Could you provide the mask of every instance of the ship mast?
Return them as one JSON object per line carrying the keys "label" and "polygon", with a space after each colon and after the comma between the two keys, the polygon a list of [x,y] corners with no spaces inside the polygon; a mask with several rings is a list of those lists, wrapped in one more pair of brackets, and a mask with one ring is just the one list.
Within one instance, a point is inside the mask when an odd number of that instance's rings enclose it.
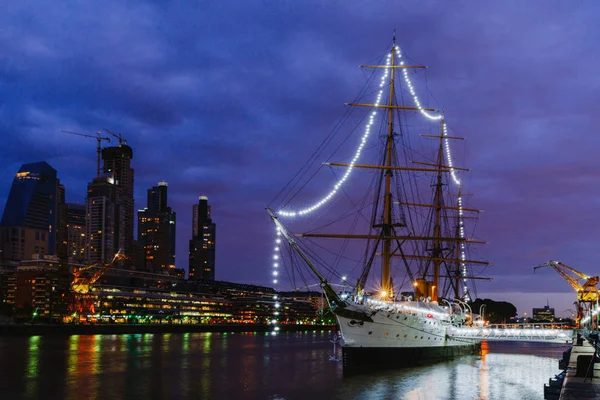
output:
{"label": "ship mast", "polygon": [[433,258],[433,280],[431,283],[431,293],[430,295],[433,301],[437,301],[437,294],[439,287],[440,267],[442,263],[442,251],[441,228],[443,197],[442,187],[443,185],[442,179],[443,157],[443,142],[444,138],[443,134],[445,121],[442,119],[439,140],[439,145],[437,161],[437,169],[434,200],[434,223],[432,256]]}
{"label": "ship mast", "polygon": [[381,279],[382,294],[382,298],[387,299],[390,295],[392,291],[390,284],[391,245],[392,223],[392,199],[391,186],[393,174],[392,169],[392,162],[394,138],[393,107],[395,76],[394,65],[395,67],[395,33],[394,35],[391,51],[389,90],[388,109],[388,131],[386,143],[386,153],[384,163],[386,168],[385,175],[385,187],[382,232],[381,231],[383,252]]}

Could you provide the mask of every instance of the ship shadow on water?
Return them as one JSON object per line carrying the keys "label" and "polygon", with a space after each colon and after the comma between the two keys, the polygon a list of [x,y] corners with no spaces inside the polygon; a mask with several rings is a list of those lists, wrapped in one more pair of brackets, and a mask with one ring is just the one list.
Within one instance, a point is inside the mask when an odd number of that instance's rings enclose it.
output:
{"label": "ship shadow on water", "polygon": [[543,399],[543,386],[547,379],[558,371],[558,359],[566,347],[562,345],[549,345],[542,343],[505,342],[483,342],[480,354],[459,357],[449,360],[423,363],[417,366],[372,371],[349,375],[344,372],[342,380],[343,384],[338,398],[369,399],[483,399]]}

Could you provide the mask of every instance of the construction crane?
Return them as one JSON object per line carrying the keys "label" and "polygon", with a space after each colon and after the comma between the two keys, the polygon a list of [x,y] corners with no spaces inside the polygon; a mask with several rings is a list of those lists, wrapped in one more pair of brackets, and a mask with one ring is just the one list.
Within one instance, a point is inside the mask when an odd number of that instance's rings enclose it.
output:
{"label": "construction crane", "polygon": [[[566,265],[559,261],[555,261],[551,260],[534,268],[534,273],[537,268],[550,267],[554,269],[567,281],[567,283],[577,291],[577,299],[578,309],[576,323],[578,328],[583,314],[583,305],[587,305],[588,310],[592,303],[597,303],[599,296],[597,285],[600,280],[599,276],[589,276]],[[579,282],[583,280],[583,284]]]}
{"label": "construction crane", "polygon": [[122,133],[118,132],[120,133],[116,134],[106,128],[104,128],[105,131],[116,138],[119,142],[119,145],[126,144],[127,144],[127,141],[122,137]]}
{"label": "construction crane", "polygon": [[76,135],[84,137],[93,138],[97,140],[97,178],[101,177],[100,176],[101,151],[101,141],[104,140],[110,142],[110,138],[108,137],[102,137],[100,132],[99,132],[95,135],[84,134],[75,132],[67,131],[61,131],[64,133]]}

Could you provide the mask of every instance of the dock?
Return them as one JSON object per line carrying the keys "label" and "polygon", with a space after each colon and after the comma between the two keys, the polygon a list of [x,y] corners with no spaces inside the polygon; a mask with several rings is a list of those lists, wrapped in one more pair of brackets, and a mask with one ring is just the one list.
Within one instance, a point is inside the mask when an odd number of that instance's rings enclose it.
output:
{"label": "dock", "polygon": [[567,366],[566,373],[560,394],[559,400],[575,400],[600,399],[600,362],[594,362],[594,357],[600,355],[600,350],[596,354],[596,350],[590,339],[586,340],[582,336],[574,340]]}

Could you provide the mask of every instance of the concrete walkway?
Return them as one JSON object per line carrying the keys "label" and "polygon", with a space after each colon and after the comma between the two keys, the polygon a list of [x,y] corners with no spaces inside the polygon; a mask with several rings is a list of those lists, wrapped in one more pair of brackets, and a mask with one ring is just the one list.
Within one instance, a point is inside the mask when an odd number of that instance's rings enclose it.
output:
{"label": "concrete walkway", "polygon": [[593,356],[594,352],[594,347],[585,339],[582,346],[574,345],[572,348],[566,376],[562,388],[560,398],[562,400],[577,400],[600,399],[600,363],[594,363],[593,377],[589,378],[585,378],[589,363],[585,363],[585,366],[580,363],[580,370],[578,375],[577,366],[577,360],[579,356]]}

